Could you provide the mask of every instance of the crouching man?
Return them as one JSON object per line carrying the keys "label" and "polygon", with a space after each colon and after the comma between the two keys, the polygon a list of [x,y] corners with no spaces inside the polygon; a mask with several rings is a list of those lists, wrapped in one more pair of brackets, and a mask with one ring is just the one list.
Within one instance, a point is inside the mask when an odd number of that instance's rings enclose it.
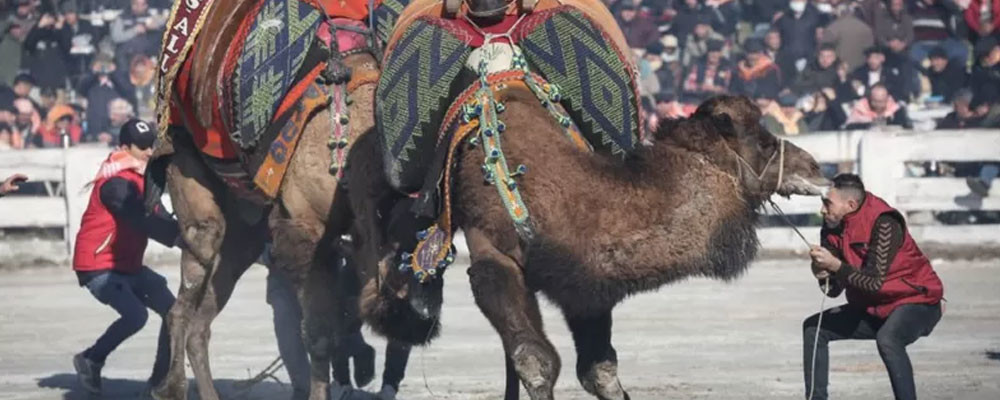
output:
{"label": "crouching man", "polygon": [[[170,247],[176,244],[179,237],[178,223],[160,207],[151,215],[145,215],[143,203],[143,172],[151,154],[156,135],[150,124],[139,120],[130,120],[121,128],[119,145],[102,164],[94,181],[88,206],[83,216],[74,251],[73,266],[81,286],[85,287],[98,301],[112,308],[121,316],[113,322],[91,347],[73,357],[73,363],[82,387],[92,394],[99,395],[101,391],[101,370],[108,355],[129,337],[141,330],[148,318],[147,307],[164,318],[176,299],[167,287],[167,279],[142,264],[149,237]],[[156,356],[152,373],[148,383],[154,387],[165,375],[169,365],[169,340],[166,324],[162,323],[160,330]]]}
{"label": "crouching man", "polygon": [[[929,335],[942,316],[943,285],[929,262],[909,234],[903,216],[880,198],[866,191],[859,176],[844,173],[834,178],[834,186],[823,199],[824,226],[821,232],[821,246],[814,246],[810,253],[814,274],[822,282],[829,278],[829,297],[835,297],[846,291],[847,304],[825,310],[821,327],[817,327],[819,313],[804,320],[804,361],[806,394],[816,400],[827,399],[829,341],[849,339],[875,340],[878,351],[887,369],[895,398],[905,400],[916,399],[913,370],[905,348],[920,337]],[[812,354],[817,332],[819,336],[815,362],[815,376],[811,376],[813,363]]]}

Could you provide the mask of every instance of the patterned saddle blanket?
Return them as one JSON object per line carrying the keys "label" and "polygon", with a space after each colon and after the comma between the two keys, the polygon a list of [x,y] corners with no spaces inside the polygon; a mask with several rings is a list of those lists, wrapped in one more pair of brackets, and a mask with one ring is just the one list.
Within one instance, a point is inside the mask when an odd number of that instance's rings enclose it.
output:
{"label": "patterned saddle blanket", "polygon": [[520,14],[514,5],[502,21],[488,27],[477,26],[465,17],[445,17],[441,1],[415,0],[398,17],[395,28],[389,37],[381,76],[376,94],[376,117],[387,178],[395,189],[409,193],[420,190],[438,157],[436,147],[447,130],[441,128],[446,112],[478,76],[472,65],[483,59],[495,64],[494,48],[517,46],[526,60],[530,70],[562,89],[561,105],[579,128],[583,136],[596,151],[620,156],[634,149],[640,134],[637,71],[620,30],[607,10],[598,0],[541,0],[531,14]]}
{"label": "patterned saddle blanket", "polygon": [[[342,56],[374,50],[367,34],[367,24],[358,20],[357,12],[365,11],[361,19],[367,19],[368,0],[349,0],[346,8],[341,0],[259,0],[244,3],[232,0],[202,0],[201,9],[187,10],[184,5],[175,5],[170,24],[173,32],[183,32],[186,37],[164,43],[165,62],[161,67],[160,90],[172,97],[160,99],[159,119],[162,125],[184,125],[190,133],[194,143],[224,182],[242,196],[260,203],[267,203],[275,196],[300,134],[314,111],[322,107],[334,107],[338,113],[344,113],[344,91],[358,86],[361,81],[373,82],[378,71],[359,71],[347,85],[329,87],[316,84],[317,77],[326,66],[330,48],[337,48]],[[336,25],[336,36],[330,36],[329,23]],[[179,61],[173,65],[172,50]]]}

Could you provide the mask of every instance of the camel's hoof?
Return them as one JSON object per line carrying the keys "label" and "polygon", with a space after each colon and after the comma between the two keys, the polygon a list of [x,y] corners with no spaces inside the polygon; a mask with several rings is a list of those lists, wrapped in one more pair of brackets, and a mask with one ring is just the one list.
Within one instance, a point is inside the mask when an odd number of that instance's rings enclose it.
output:
{"label": "camel's hoof", "polygon": [[522,343],[515,348],[511,358],[514,362],[515,368],[521,380],[531,399],[536,400],[553,399],[553,386],[557,368],[549,358],[547,352],[540,346],[530,343]]}
{"label": "camel's hoof", "polygon": [[154,400],[182,400],[186,399],[187,389],[186,385],[180,385],[178,387],[161,384],[161,385],[152,388],[148,393],[150,398]]}
{"label": "camel's hoof", "polygon": [[375,371],[375,349],[371,346],[366,344],[353,355],[354,378],[357,387],[365,387],[374,379]]}

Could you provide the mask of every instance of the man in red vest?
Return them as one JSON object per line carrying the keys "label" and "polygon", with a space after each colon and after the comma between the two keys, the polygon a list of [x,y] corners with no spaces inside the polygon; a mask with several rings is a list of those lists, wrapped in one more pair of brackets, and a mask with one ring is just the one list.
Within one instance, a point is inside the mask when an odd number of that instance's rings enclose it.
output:
{"label": "man in red vest", "polygon": [[[836,297],[842,292],[846,292],[848,304],[826,310],[821,327],[817,328],[819,313],[804,320],[804,365],[807,397],[812,392],[812,399],[827,399],[828,367],[828,341],[849,339],[875,340],[880,355],[888,371],[895,399],[916,399],[912,367],[905,348],[919,338],[930,334],[942,315],[943,285],[929,262],[907,231],[905,221],[901,214],[880,198],[866,191],[859,176],[843,173],[833,179],[833,187],[823,201],[824,226],[821,232],[821,246],[814,246],[810,253],[813,263],[813,272],[822,283],[829,277],[829,297]],[[811,352],[819,330],[815,364],[815,377],[811,376],[813,361]]]}
{"label": "man in red vest", "polygon": [[[120,129],[119,145],[102,164],[94,182],[88,206],[83,216],[74,251],[73,266],[81,286],[86,287],[95,298],[120,314],[120,318],[112,323],[94,345],[73,357],[73,363],[82,386],[90,393],[101,394],[101,370],[107,357],[116,347],[143,327],[148,317],[147,308],[151,309],[163,318],[176,300],[168,288],[166,278],[143,265],[143,258],[149,237],[170,247],[178,243],[179,233],[177,222],[159,206],[153,214],[146,215],[143,204],[143,175],[146,163],[151,156],[156,134],[150,125],[143,121],[132,119]],[[149,383],[152,387],[163,378],[169,366],[169,339],[165,322],[161,326],[156,357]]]}

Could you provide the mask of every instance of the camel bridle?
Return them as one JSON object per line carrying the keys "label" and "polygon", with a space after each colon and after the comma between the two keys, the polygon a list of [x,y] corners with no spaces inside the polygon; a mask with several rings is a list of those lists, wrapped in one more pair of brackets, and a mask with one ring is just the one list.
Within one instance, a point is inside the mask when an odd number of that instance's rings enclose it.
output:
{"label": "camel bridle", "polygon": [[773,152],[764,166],[758,173],[750,163],[735,150],[731,149],[739,162],[738,164],[738,171],[741,181],[743,178],[743,173],[744,167],[750,171],[753,177],[757,180],[761,193],[770,193],[765,190],[763,178],[771,164],[777,159],[778,161],[778,179],[772,192],[776,192],[780,187],[783,182],[783,174],[785,158],[785,139],[778,139],[778,149]]}

